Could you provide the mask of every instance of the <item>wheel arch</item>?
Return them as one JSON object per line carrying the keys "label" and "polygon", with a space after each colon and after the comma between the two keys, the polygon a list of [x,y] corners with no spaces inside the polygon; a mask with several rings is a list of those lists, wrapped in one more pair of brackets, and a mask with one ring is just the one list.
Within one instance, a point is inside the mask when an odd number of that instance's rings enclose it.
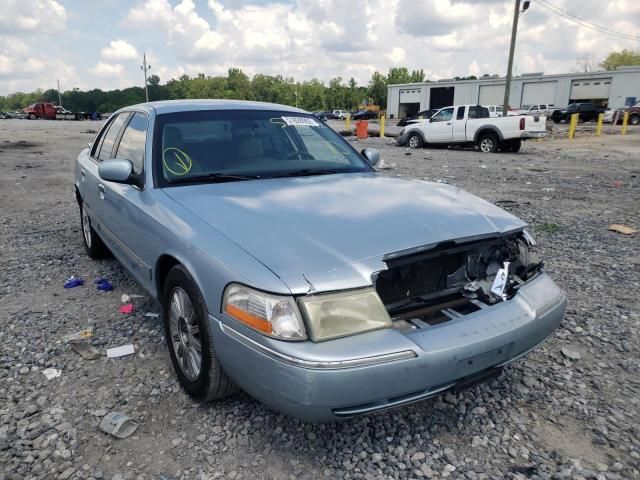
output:
{"label": "wheel arch", "polygon": [[477,143],[480,137],[485,134],[489,133],[493,134],[497,136],[499,142],[505,141],[504,140],[503,136],[499,129],[493,126],[484,126],[476,131],[474,138],[474,143]]}
{"label": "wheel arch", "polygon": [[154,270],[154,284],[156,291],[156,298],[161,299],[165,281],[170,270],[177,265],[182,265],[189,270],[186,266],[175,257],[169,254],[162,254],[156,262]]}

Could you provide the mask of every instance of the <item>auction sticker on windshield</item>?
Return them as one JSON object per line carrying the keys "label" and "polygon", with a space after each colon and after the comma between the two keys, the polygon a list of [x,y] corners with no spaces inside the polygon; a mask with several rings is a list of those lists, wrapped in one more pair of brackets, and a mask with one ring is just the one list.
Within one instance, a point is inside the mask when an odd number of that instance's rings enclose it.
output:
{"label": "auction sticker on windshield", "polygon": [[306,117],[281,117],[288,126],[306,126],[319,127],[319,123],[312,118]]}

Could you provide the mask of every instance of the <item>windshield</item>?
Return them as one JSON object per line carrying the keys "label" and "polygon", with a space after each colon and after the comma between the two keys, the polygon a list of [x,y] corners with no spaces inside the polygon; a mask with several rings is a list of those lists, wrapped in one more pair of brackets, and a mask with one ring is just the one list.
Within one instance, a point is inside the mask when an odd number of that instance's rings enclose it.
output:
{"label": "windshield", "polygon": [[520,108],[524,110],[529,110],[531,107],[531,105],[527,104],[524,105]]}
{"label": "windshield", "polygon": [[166,114],[157,116],[154,153],[158,181],[163,185],[202,181],[232,181],[272,177],[372,171],[371,166],[335,131],[310,115],[292,112],[249,110],[215,110]]}

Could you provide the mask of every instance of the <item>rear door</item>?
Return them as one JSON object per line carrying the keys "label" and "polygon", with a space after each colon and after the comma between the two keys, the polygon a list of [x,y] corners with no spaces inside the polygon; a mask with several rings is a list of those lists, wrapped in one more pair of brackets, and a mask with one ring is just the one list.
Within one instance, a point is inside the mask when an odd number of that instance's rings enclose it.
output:
{"label": "rear door", "polygon": [[[123,264],[142,285],[149,289],[151,288],[151,264],[153,260],[153,254],[156,250],[159,236],[153,234],[155,224],[146,212],[152,203],[148,188],[112,182],[101,180],[104,190],[102,205],[106,235],[110,238],[114,253]],[[145,159],[149,120],[144,112],[134,112],[128,119],[127,123],[113,148],[112,158],[128,160],[133,164],[133,174],[143,180],[145,172]]]}
{"label": "rear door", "polygon": [[425,138],[428,143],[447,143],[452,141],[453,127],[453,118],[455,107],[448,107],[440,110],[434,115],[430,119],[425,128]]}
{"label": "rear door", "polygon": [[122,128],[129,115],[129,112],[124,112],[112,117],[100,136],[95,141],[89,153],[89,156],[82,160],[80,164],[80,177],[79,188],[83,201],[95,230],[105,242],[110,249],[112,246],[102,229],[104,222],[105,212],[103,208],[104,191],[104,185],[98,174],[98,169],[101,162],[110,158],[115,140]]}

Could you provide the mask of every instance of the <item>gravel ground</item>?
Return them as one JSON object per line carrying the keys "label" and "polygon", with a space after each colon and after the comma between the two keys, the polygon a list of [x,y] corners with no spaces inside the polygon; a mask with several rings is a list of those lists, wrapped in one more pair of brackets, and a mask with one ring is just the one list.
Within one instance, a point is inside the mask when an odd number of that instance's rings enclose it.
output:
{"label": "gravel ground", "polygon": [[[94,135],[99,123],[0,120],[0,479],[201,479],[218,478],[363,479],[453,478],[468,479],[640,479],[640,295],[640,255],[637,235],[626,236],[606,230],[612,222],[640,228],[640,135],[591,137],[525,143],[520,154],[482,154],[473,151],[440,149],[408,151],[380,138],[354,142],[358,148],[378,145],[389,168],[384,175],[405,175],[454,184],[499,204],[532,224],[549,272],[570,297],[570,306],[561,328],[542,346],[506,370],[496,381],[463,392],[336,424],[308,424],[276,414],[242,393],[219,403],[205,404],[194,402],[181,391],[174,376],[158,319],[143,316],[159,307],[145,298],[135,299],[136,311],[131,316],[118,313],[122,293],[144,294],[115,260],[91,261],[83,253],[77,208],[73,195],[72,163],[78,152]],[[113,410],[124,411],[139,422],[139,429],[128,439],[115,439],[97,429],[102,416]],[[90,326],[96,328],[91,343],[103,354],[95,360],[84,360],[64,342],[64,336]],[[105,348],[134,343],[136,355],[112,359],[105,356]],[[98,292],[92,281],[105,276],[115,284],[114,292]],[[85,286],[65,290],[62,283],[72,274],[85,278]],[[61,377],[48,380],[42,372],[48,368],[60,369]]]}

